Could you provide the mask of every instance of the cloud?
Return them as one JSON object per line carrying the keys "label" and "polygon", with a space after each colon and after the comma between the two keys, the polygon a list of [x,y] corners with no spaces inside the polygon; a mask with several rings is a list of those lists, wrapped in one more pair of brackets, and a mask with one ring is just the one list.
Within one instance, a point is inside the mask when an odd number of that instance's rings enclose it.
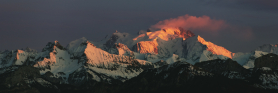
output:
{"label": "cloud", "polygon": [[212,19],[208,16],[204,15],[200,17],[192,16],[191,16],[187,14],[186,15],[177,17],[178,18],[172,18],[161,21],[160,21],[156,24],[151,26],[151,28],[152,30],[170,28],[174,28],[181,27],[185,29],[190,30],[194,32],[201,32],[201,34],[209,35],[211,36],[218,37],[219,35],[230,36],[232,37],[230,38],[237,38],[243,40],[252,40],[254,37],[252,30],[250,27],[240,26],[235,25],[231,25],[227,23],[223,20],[220,20]]}
{"label": "cloud", "polygon": [[164,20],[159,22],[151,27],[152,29],[156,29],[171,28],[181,27],[185,29],[195,30],[212,31],[218,31],[227,27],[228,26],[225,22],[224,20],[220,20],[212,19],[209,17],[204,15],[204,16],[199,17],[193,16],[191,16],[187,14],[186,15],[177,17],[178,18],[173,18]]}

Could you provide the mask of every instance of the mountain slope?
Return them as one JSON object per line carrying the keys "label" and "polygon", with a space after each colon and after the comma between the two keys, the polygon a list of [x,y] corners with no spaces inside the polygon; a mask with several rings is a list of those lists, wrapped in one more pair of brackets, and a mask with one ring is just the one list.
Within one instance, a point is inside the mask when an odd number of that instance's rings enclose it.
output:
{"label": "mountain slope", "polygon": [[118,92],[134,92],[138,93],[145,92],[174,92],[181,93],[185,92],[190,93],[216,92],[235,93],[235,92],[244,93],[248,92],[257,93],[268,93],[277,92],[277,90],[268,90],[257,88],[251,83],[247,82],[243,80],[234,79],[230,79],[220,74],[216,73],[207,72],[207,71],[203,69],[185,62],[176,62],[176,63],[169,65],[168,65],[155,69],[146,70],[136,77],[126,81],[122,87]]}
{"label": "mountain slope", "polygon": [[[167,92],[178,92],[185,88],[190,92],[202,92],[197,88],[218,92],[237,92],[242,89],[245,92],[258,92],[267,91],[264,89],[278,89],[277,70],[277,45],[264,45],[253,51],[248,53],[233,53],[221,46],[216,45],[211,42],[207,41],[199,35],[195,35],[191,31],[180,28],[169,28],[156,31],[141,31],[138,36],[134,36],[127,33],[121,33],[117,31],[111,35],[109,35],[100,41],[96,42],[90,41],[83,37],[71,42],[64,48],[58,41],[48,42],[41,52],[28,48],[21,50],[4,51],[0,53],[0,76],[4,81],[0,83],[3,87],[4,91],[15,91],[27,89],[29,91],[40,91],[49,90],[53,92],[61,92],[81,90],[87,92],[99,92],[106,89],[115,90],[114,92],[120,92],[127,89],[127,91],[148,92],[156,91]],[[32,72],[32,74],[25,74],[28,72]],[[17,82],[16,77],[20,77]],[[91,90],[92,86],[94,90]]]}
{"label": "mountain slope", "polygon": [[195,64],[196,62],[200,62],[209,60],[218,59],[226,59],[231,57],[232,53],[226,49],[220,46],[218,46],[210,42],[205,41],[204,39],[199,36],[195,36],[191,38],[189,38],[183,42],[183,47],[184,47],[182,52],[183,52],[182,58],[183,57],[188,60],[191,64]]}

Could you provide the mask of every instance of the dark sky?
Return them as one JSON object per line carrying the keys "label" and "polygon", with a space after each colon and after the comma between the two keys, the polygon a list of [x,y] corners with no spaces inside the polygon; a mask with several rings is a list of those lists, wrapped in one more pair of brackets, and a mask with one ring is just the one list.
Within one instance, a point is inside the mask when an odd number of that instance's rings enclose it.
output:
{"label": "dark sky", "polygon": [[278,44],[278,0],[174,0],[136,0],[138,1],[130,0],[20,0],[0,0],[0,52],[6,49],[10,50],[19,49],[28,47],[36,49],[40,51],[48,42],[52,42],[58,40],[62,45],[66,46],[69,42],[79,38],[84,37],[92,41],[97,41],[103,38],[108,34],[112,34],[116,29],[120,32],[126,32],[131,34],[135,34],[141,30],[146,30],[160,21],[181,16],[187,15],[199,17],[206,16],[214,20],[222,20],[230,27],[216,31],[211,31],[190,29],[193,33],[198,34],[206,40],[224,47],[233,52],[248,52],[264,44]]}

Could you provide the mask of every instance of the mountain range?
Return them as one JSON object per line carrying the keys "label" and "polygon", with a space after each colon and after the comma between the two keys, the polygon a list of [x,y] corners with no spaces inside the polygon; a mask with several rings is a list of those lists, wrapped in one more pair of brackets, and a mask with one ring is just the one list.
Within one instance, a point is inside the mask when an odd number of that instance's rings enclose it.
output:
{"label": "mountain range", "polygon": [[0,52],[0,92],[9,93],[44,93],[55,92],[53,93],[84,92],[109,92],[164,92],[204,92],[208,91],[219,92],[274,92],[278,92],[278,44],[265,44],[250,52],[244,53],[234,53],[224,48],[206,40],[200,36],[182,28],[168,28],[155,31],[140,31],[137,36],[126,33],[121,33],[117,31],[112,34],[105,37],[100,41],[92,41],[88,40],[84,37],[73,41],[64,47],[58,41],[48,42],[44,48],[39,52],[31,48],[12,50],[7,50]]}

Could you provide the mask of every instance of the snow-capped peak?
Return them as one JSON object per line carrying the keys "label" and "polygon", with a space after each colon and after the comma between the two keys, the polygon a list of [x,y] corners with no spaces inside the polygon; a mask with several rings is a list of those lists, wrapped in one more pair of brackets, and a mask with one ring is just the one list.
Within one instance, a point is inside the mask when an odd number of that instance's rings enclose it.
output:
{"label": "snow-capped peak", "polygon": [[72,41],[68,44],[66,48],[71,52],[73,52],[77,51],[79,46],[80,46],[80,44],[87,42],[87,39],[84,37],[81,38],[73,41]]}
{"label": "snow-capped peak", "polygon": [[[169,48],[171,48],[167,46],[172,46],[171,47],[172,49],[176,44],[178,43],[172,43],[175,44],[174,46],[168,45],[164,45],[169,43],[172,42],[178,41],[174,39],[183,38],[181,39],[186,40],[188,38],[195,36],[191,31],[182,29],[183,28],[167,28],[156,31],[150,32],[149,31],[144,33],[146,34],[142,34],[132,39],[135,41],[140,41],[133,46],[134,51],[145,54],[148,53],[152,53],[159,54],[158,47]],[[173,50],[171,49],[165,49],[167,50]],[[164,41],[165,43],[163,43]],[[166,43],[167,41],[168,43]],[[170,51],[172,52],[174,51]]]}
{"label": "snow-capped peak", "polygon": [[57,39],[56,41],[55,39],[55,46],[58,42]]}
{"label": "snow-capped peak", "polygon": [[145,37],[146,35],[150,38],[147,39],[156,40],[158,38],[162,39],[166,41],[167,41],[177,38],[183,38],[183,40],[184,40],[190,37],[195,36],[191,31],[182,29],[183,28],[164,28],[166,29],[162,29],[157,31],[149,32],[144,32],[147,34],[141,34],[135,38],[133,38],[133,40],[137,40],[138,38]]}
{"label": "snow-capped peak", "polygon": [[202,44],[207,46],[207,50],[213,53],[213,54],[226,56],[227,57],[232,58],[233,53],[221,46],[216,45],[208,41],[208,42],[203,39],[203,38],[198,35],[198,37],[197,37],[199,42],[202,43]]}
{"label": "snow-capped peak", "polygon": [[29,48],[30,47],[25,48],[24,52],[25,51],[26,52],[30,52],[37,53],[37,50]]}
{"label": "snow-capped peak", "polygon": [[183,53],[182,57],[184,57],[189,63],[194,64],[197,62],[208,61],[206,60],[220,59],[224,59],[231,58],[232,56],[232,52],[229,51],[223,47],[219,46],[216,45],[210,42],[206,41],[200,36],[196,36],[189,38],[184,41],[183,42],[183,46],[182,55]]}
{"label": "snow-capped peak", "polygon": [[24,51],[22,50],[17,50],[17,55],[16,59],[19,59],[19,54],[24,53]]}
{"label": "snow-capped peak", "polygon": [[271,44],[265,44],[261,46],[254,51],[261,51],[271,53],[278,54],[278,44],[275,45]]}

